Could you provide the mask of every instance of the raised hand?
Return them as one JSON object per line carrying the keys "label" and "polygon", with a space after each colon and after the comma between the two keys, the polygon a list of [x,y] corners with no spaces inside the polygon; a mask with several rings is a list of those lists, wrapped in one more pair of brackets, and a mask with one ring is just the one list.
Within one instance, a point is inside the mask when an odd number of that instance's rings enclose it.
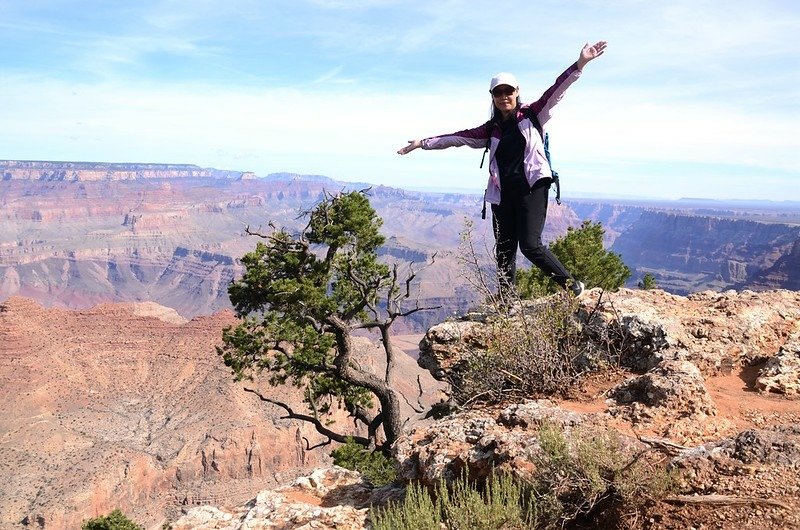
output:
{"label": "raised hand", "polygon": [[603,54],[607,45],[607,41],[600,41],[591,46],[587,43],[585,44],[580,53],[578,61],[578,68],[581,69],[590,61],[598,57]]}

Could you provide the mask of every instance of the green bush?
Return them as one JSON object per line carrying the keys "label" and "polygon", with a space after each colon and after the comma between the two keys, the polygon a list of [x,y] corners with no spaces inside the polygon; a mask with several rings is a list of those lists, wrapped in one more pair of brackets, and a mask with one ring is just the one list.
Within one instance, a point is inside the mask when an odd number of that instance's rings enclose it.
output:
{"label": "green bush", "polygon": [[658,288],[658,286],[654,276],[648,272],[643,277],[638,283],[637,285],[640,289],[645,290],[649,290]]}
{"label": "green bush", "polygon": [[145,529],[126,517],[119,509],[115,509],[107,515],[88,520],[83,523],[81,527],[82,530],[143,530]]}
{"label": "green bush", "polygon": [[[574,277],[584,282],[586,289],[598,287],[608,290],[614,291],[625,285],[626,280],[631,276],[631,271],[624,263],[619,255],[605,249],[603,243],[604,230],[600,223],[593,223],[587,220],[578,228],[569,228],[567,234],[551,243],[548,247]],[[524,298],[534,298],[561,290],[561,288],[536,266],[528,269],[518,271],[516,280],[520,296]]]}
{"label": "green bush", "polygon": [[371,509],[369,515],[373,530],[440,530],[443,522],[447,530],[519,530],[535,528],[535,511],[529,494],[523,485],[508,475],[494,474],[480,492],[463,475],[452,484],[449,488],[442,482],[436,490],[436,503],[426,489],[414,482],[407,487],[405,500],[400,503],[391,503],[383,510]]}
{"label": "green bush", "polygon": [[448,530],[492,530],[501,529],[516,530],[535,528],[535,506],[533,498],[523,485],[507,474],[493,474],[481,492],[471,485],[465,476],[455,482],[450,489],[441,484],[438,490],[438,501]]}
{"label": "green bush", "polygon": [[360,472],[373,486],[379,487],[392,483],[398,479],[393,461],[380,451],[371,451],[356,443],[352,438],[348,438],[346,443],[331,452],[335,465]]}
{"label": "green bush", "polygon": [[383,509],[370,508],[369,517],[373,530],[441,530],[441,517],[440,508],[436,505],[426,489],[416,483],[412,483],[406,488],[405,499],[401,502],[391,502]]}

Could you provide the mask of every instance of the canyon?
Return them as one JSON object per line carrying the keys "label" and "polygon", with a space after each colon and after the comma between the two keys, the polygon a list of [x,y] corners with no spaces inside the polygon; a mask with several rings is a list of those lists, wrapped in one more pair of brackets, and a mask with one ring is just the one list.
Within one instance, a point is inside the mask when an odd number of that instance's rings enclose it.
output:
{"label": "canyon", "polygon": [[[266,396],[300,406],[302,393],[293,387],[271,387],[262,379],[237,383],[214,349],[221,343],[222,329],[237,322],[231,310],[187,320],[172,309],[151,302],[102,304],[83,311],[43,307],[29,299],[14,296],[0,304],[0,477],[0,529],[25,527],[63,530],[79,528],[82,521],[119,508],[150,528],[178,517],[187,507],[210,504],[233,505],[247,501],[254,491],[278,485],[317,465],[330,464],[330,447],[308,451],[308,447],[326,440],[304,422],[284,419],[284,410],[262,402],[242,387],[253,387]],[[401,355],[397,362],[399,389],[413,403],[419,394],[417,378],[427,390],[422,403],[438,401],[440,384],[418,367],[411,355]],[[379,373],[383,369],[370,339],[357,337],[358,361]],[[400,350],[417,347],[398,339]],[[340,431],[353,432],[345,423]]]}
{"label": "canyon", "polygon": [[[491,222],[480,218],[482,203],[480,195],[421,192],[284,173],[258,178],[252,173],[211,169],[188,165],[15,161],[0,161],[0,301],[17,294],[49,306],[84,309],[105,301],[153,301],[173,309],[186,318],[230,308],[226,286],[241,271],[237,259],[255,246],[256,238],[247,236],[246,229],[265,232],[275,226],[298,230],[305,221],[302,217],[324,194],[363,188],[383,220],[386,243],[380,251],[386,260],[417,270],[418,297],[425,306],[440,306],[439,310],[418,315],[405,324],[406,331],[419,333],[454,312],[463,310],[476,300],[464,261],[463,233],[470,232],[475,247],[491,269]],[[654,276],[659,286],[678,295],[708,289],[800,288],[800,211],[790,205],[735,205],[693,201],[652,202],[568,199],[561,205],[550,203],[544,239],[549,242],[587,219],[603,223],[607,244],[634,272],[629,284],[634,286],[646,272]]]}
{"label": "canyon", "polygon": [[[417,376],[425,385],[428,403],[439,400],[443,386],[415,362],[421,337],[452,315],[462,317],[477,304],[465,261],[463,234],[469,231],[475,248],[491,260],[491,221],[481,219],[480,195],[420,192],[283,173],[257,179],[254,174],[181,165],[0,161],[0,477],[0,528],[78,528],[81,521],[117,508],[153,529],[209,504],[232,512],[252,506],[257,491],[275,489],[316,467],[331,464],[326,450],[307,451],[320,437],[305,425],[282,418],[282,411],[267,407],[244,391],[215,353],[223,328],[236,322],[227,297],[227,284],[242,271],[238,259],[258,241],[246,232],[268,233],[275,226],[298,231],[306,221],[302,216],[326,193],[362,188],[384,221],[382,259],[417,272],[415,295],[423,306],[441,306],[395,326],[398,344],[408,355],[398,360],[403,394],[412,402],[417,396]],[[656,405],[644,402],[609,404],[602,392],[560,405],[567,410],[608,414],[626,433],[645,424],[646,434],[672,437],[685,445],[706,443],[750,429],[797,425],[796,376],[797,340],[800,301],[790,289],[800,289],[800,213],[782,205],[716,205],[703,201],[637,202],[575,199],[551,205],[544,239],[551,240],[587,219],[603,223],[607,244],[633,269],[632,285],[649,271],[664,290],[624,290],[618,295],[590,293],[583,307],[605,300],[634,333],[651,334],[634,342],[655,355],[649,364],[685,368],[680,377],[708,383],[710,395],[698,398],[709,418],[684,418],[683,404],[670,402],[665,417],[641,424]],[[759,388],[754,365],[774,358],[780,373]],[[276,389],[257,379],[260,391],[298,404],[302,399],[293,388]],[[375,363],[375,347],[368,337],[358,337],[361,363]],[[424,449],[409,437],[406,458],[422,469]],[[456,432],[472,419],[455,417],[441,423]],[[796,508],[798,488],[780,498]],[[441,454],[449,455],[444,431]],[[363,508],[354,518],[363,522]]]}

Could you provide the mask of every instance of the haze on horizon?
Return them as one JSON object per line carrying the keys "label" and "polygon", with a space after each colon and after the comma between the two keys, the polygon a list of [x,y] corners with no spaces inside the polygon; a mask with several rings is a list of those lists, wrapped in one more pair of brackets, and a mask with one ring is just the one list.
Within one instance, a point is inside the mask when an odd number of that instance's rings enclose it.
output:
{"label": "haze on horizon", "polygon": [[796,134],[800,119],[800,69],[793,38],[800,23],[800,4],[789,0],[746,1],[668,1],[655,4],[637,0],[538,2],[339,0],[120,1],[0,0],[0,121],[0,159],[181,163],[266,174],[284,171],[402,187],[483,190],[486,169],[478,169],[481,152],[465,148],[400,156],[394,152],[410,138],[440,134],[479,124],[489,115],[488,79],[498,71],[514,71],[521,83],[523,100],[535,99],[576,56],[584,42],[609,41],[609,48],[567,92],[550,125],[554,163],[573,198],[582,194],[672,198],[800,200],[800,151]]}

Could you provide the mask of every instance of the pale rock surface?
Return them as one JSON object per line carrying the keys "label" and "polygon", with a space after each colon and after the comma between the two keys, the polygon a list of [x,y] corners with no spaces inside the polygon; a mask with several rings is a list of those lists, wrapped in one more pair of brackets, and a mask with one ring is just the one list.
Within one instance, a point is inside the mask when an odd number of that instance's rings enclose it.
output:
{"label": "pale rock surface", "polygon": [[293,530],[354,530],[364,528],[370,505],[384,504],[389,500],[397,500],[403,496],[403,488],[391,486],[375,489],[365,483],[359,473],[334,466],[314,470],[312,474],[298,478],[293,484],[273,490],[264,490],[244,506],[232,511],[227,511],[207,506],[192,508],[182,517],[170,525],[173,530],[262,530],[270,529]]}
{"label": "pale rock surface", "polygon": [[473,478],[482,479],[487,478],[493,469],[507,469],[523,475],[532,471],[532,461],[540,449],[537,435],[539,426],[545,423],[562,427],[567,431],[580,425],[599,425],[599,416],[591,414],[581,414],[564,410],[551,400],[536,400],[504,407],[463,412],[437,421],[433,425],[412,429],[407,435],[400,438],[394,446],[394,457],[398,461],[400,475],[404,481],[417,481],[430,486],[436,485],[442,477],[449,482],[465,471]]}
{"label": "pale rock surface", "polygon": [[650,369],[666,359],[691,361],[706,375],[727,371],[734,367],[756,363],[774,356],[790,335],[800,330],[800,292],[779,290],[755,293],[751,291],[699,292],[686,297],[670,294],[660,290],[639,290],[621,289],[614,293],[602,293],[595,289],[581,299],[581,314],[589,332],[597,337],[605,330],[609,330],[605,335],[616,339],[615,346],[621,350],[623,364],[642,370]]}
{"label": "pale rock surface", "polygon": [[610,391],[611,395],[609,413],[614,416],[623,416],[633,424],[641,424],[656,423],[664,426],[660,434],[673,438],[692,439],[700,430],[703,435],[713,432],[725,431],[731,425],[726,419],[717,419],[717,408],[707,390],[703,376],[695,365],[688,361],[679,361],[665,360],[643,375],[634,377],[618,385]]}
{"label": "pale rock surface", "polygon": [[781,393],[794,396],[800,393],[800,333],[796,333],[783,345],[777,355],[769,359],[765,365],[760,371],[756,381],[756,386],[760,391]]}
{"label": "pale rock surface", "polygon": [[[664,361],[688,361],[694,364],[704,376],[729,372],[734,368],[758,363],[774,357],[791,336],[800,332],[800,292],[780,290],[756,293],[751,291],[701,292],[685,297],[670,294],[660,290],[640,290],[622,289],[611,294],[596,289],[588,292],[581,298],[577,316],[583,325],[587,349],[599,348],[612,351],[623,365],[642,372],[655,368]],[[497,317],[484,307],[457,320],[451,320],[430,328],[420,343],[419,365],[440,379],[457,378],[459,372],[471,358],[486,350],[489,330],[487,320]],[[523,301],[520,313],[533,312],[542,301]]]}

